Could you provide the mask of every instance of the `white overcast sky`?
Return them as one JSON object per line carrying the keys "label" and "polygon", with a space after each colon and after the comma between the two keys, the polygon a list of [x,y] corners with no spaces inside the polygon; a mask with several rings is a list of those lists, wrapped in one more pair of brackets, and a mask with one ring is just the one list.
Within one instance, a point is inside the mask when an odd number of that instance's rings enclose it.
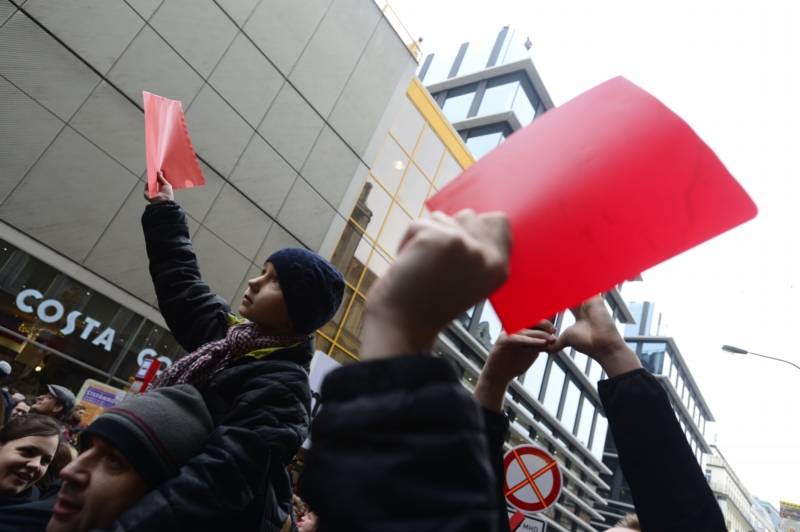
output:
{"label": "white overcast sky", "polygon": [[779,499],[800,503],[800,371],[784,363],[722,352],[719,347],[725,343],[800,364],[796,335],[800,328],[800,309],[797,303],[800,286],[800,181],[797,176],[800,135],[800,2],[789,0],[763,2],[683,0],[645,2],[640,0],[535,1],[389,0],[395,11],[414,37],[424,36],[423,52],[449,52],[463,42],[487,39],[509,23],[533,41],[531,56],[556,106],[606,80],[621,74],[657,97],[696,129],[753,198],[761,211],[755,220],[644,273],[644,282],[627,285],[622,294],[630,301],[655,301],[718,422],[707,430],[709,443],[716,442],[748,490],[777,507]]}

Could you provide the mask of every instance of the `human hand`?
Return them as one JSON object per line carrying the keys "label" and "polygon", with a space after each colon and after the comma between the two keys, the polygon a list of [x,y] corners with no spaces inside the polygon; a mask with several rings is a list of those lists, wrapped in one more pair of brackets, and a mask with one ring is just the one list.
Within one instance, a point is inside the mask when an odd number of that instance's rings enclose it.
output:
{"label": "human hand", "polygon": [[144,194],[144,198],[151,203],[157,203],[165,201],[174,201],[174,196],[172,187],[168,181],[164,178],[163,172],[159,171],[157,176],[157,180],[159,185],[159,190],[157,194],[150,199],[149,192],[148,183],[145,183]]}
{"label": "human hand", "polygon": [[564,330],[554,343],[547,347],[547,352],[554,353],[567,347],[571,347],[595,360],[602,366],[609,378],[641,367],[641,363],[633,352],[627,345],[617,329],[611,316],[606,308],[600,296],[596,296],[571,311],[576,318],[576,323]]}
{"label": "human hand", "polygon": [[502,331],[499,337],[490,350],[486,363],[478,378],[474,392],[474,396],[478,403],[488,409],[499,413],[502,409],[504,396],[511,381],[528,371],[538,357],[540,352],[556,341],[555,333],[557,329],[547,320],[543,320],[532,329],[524,329],[513,335],[509,335]]}
{"label": "human hand", "polygon": [[508,275],[508,261],[511,245],[511,233],[506,215],[499,213],[478,214],[466,209],[451,217],[439,212],[411,224],[400,244],[397,259],[387,272],[369,291],[365,308],[365,321],[362,337],[362,359],[367,360],[414,352],[430,351],[437,335],[447,324],[500,287]]}

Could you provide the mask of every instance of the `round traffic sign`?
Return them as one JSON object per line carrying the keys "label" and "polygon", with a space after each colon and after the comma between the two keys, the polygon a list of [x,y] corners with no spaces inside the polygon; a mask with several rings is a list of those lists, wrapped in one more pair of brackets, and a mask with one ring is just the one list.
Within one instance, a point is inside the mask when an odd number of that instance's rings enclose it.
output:
{"label": "round traffic sign", "polygon": [[561,492],[563,480],[558,463],[547,451],[533,445],[522,445],[511,449],[504,457],[504,484],[503,489],[507,502],[514,507],[525,512],[540,512],[552,506],[558,498]]}

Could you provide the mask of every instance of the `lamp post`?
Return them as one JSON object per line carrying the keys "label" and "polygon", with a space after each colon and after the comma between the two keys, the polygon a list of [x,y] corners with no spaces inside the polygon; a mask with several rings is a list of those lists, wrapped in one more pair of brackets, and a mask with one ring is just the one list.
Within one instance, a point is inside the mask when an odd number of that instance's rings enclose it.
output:
{"label": "lamp post", "polygon": [[722,350],[733,353],[738,354],[748,354],[761,357],[770,359],[782,362],[789,364],[800,370],[800,367],[793,363],[783,359],[772,357],[751,352],[743,349],[728,345],[723,345]]}

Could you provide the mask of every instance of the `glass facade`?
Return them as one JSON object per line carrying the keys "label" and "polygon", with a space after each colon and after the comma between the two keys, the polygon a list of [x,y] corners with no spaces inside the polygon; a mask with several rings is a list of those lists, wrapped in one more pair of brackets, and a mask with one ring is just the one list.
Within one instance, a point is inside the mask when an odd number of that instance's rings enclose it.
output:
{"label": "glass facade", "polygon": [[77,393],[87,378],[124,386],[146,357],[160,359],[166,366],[185,354],[168,331],[7,242],[0,240],[0,359],[8,361],[13,370],[8,385],[24,394],[38,395],[43,384],[59,383]]}
{"label": "glass facade", "polygon": [[475,129],[469,132],[465,143],[476,160],[481,158],[501,143],[506,137],[510,133],[507,125],[502,124]]}
{"label": "glass facade", "polygon": [[431,124],[427,121],[411,99],[407,97],[403,100],[379,151],[333,254],[330,262],[344,274],[346,282],[345,298],[337,315],[318,332],[317,348],[341,362],[356,361],[360,356],[364,304],[369,288],[389,267],[397,250],[400,240],[411,223],[422,215],[425,202],[430,195],[456,177],[463,169]]}

